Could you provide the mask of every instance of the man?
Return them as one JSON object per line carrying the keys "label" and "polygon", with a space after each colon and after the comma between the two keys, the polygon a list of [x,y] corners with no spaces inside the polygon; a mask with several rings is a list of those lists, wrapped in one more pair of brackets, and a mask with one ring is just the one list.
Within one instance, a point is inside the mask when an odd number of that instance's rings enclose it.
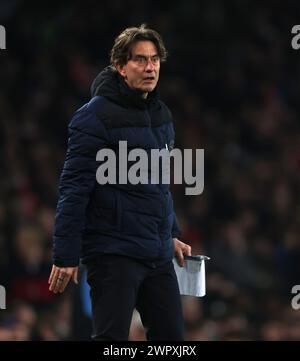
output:
{"label": "man", "polygon": [[166,51],[160,35],[143,25],[138,28],[127,28],[116,38],[111,53],[111,65],[98,75],[91,86],[92,100],[76,112],[69,125],[69,140],[67,154],[60,182],[60,196],[57,207],[54,237],[54,263],[49,280],[51,290],[56,293],[63,292],[70,279],[77,283],[79,257],[87,267],[92,305],[94,340],[127,340],[133,311],[136,307],[146,330],[147,340],[183,340],[183,317],[177,280],[172,261],[174,250],[179,263],[183,266],[183,255],[191,255],[191,247],[178,240],[180,233],[168,184],[162,184],[110,184],[100,185],[95,178],[99,163],[95,161],[98,150],[108,148],[117,152],[119,141],[127,141],[128,149],[144,149],[149,154],[152,149],[167,149],[174,145],[174,133],[170,111],[160,99],[156,87],[159,77],[160,65],[166,58]]}

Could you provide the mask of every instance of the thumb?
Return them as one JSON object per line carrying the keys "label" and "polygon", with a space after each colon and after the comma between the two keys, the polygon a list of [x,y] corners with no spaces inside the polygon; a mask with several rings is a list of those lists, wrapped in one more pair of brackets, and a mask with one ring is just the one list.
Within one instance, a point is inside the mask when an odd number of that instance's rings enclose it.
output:
{"label": "thumb", "polygon": [[77,267],[73,273],[72,278],[72,279],[74,283],[78,284],[78,269]]}

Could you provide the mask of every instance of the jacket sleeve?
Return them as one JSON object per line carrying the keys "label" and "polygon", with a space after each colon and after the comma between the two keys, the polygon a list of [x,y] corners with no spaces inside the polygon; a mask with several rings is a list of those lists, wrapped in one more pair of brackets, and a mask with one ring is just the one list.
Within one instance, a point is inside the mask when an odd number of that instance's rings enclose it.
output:
{"label": "jacket sleeve", "polygon": [[180,238],[182,234],[182,232],[179,226],[179,224],[175,211],[173,213],[173,219],[172,234],[172,238]]}
{"label": "jacket sleeve", "polygon": [[76,267],[79,263],[82,233],[85,225],[85,217],[87,205],[89,201],[89,197],[96,183],[96,168],[97,170],[96,156],[97,152],[107,144],[107,132],[103,125],[94,112],[89,109],[87,105],[77,111],[74,115],[69,125],[68,129],[69,133],[68,148],[60,180],[59,189],[59,198],[56,211],[53,241],[53,260],[54,264],[60,267]]}
{"label": "jacket sleeve", "polygon": [[[172,229],[171,234],[172,232],[172,238],[178,238],[182,236],[182,232],[180,228],[179,223],[175,212],[173,209],[173,222]],[[171,124],[171,136],[172,134],[171,140],[170,149],[173,149],[175,141],[175,132],[173,124],[173,121]],[[167,106],[167,109],[172,120],[172,114],[169,108]]]}

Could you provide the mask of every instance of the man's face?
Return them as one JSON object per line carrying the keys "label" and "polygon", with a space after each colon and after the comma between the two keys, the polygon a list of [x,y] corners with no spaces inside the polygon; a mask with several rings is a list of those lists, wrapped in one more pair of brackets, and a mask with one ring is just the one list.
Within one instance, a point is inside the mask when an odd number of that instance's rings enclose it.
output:
{"label": "man's face", "polygon": [[153,42],[149,41],[137,41],[133,46],[131,54],[131,58],[123,67],[117,66],[118,71],[124,78],[126,82],[130,88],[138,89],[147,94],[149,92],[153,91],[157,84],[159,77],[160,63],[160,59],[156,47]]}

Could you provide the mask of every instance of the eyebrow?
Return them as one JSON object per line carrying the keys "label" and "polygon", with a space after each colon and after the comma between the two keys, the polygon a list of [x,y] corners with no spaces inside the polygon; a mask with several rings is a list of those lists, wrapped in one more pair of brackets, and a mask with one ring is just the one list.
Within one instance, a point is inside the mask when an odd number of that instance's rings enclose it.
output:
{"label": "eyebrow", "polygon": [[[142,57],[147,58],[147,56],[143,54],[136,54],[132,56],[135,57]],[[157,53],[149,56],[152,57],[150,58],[157,56],[159,56]]]}

